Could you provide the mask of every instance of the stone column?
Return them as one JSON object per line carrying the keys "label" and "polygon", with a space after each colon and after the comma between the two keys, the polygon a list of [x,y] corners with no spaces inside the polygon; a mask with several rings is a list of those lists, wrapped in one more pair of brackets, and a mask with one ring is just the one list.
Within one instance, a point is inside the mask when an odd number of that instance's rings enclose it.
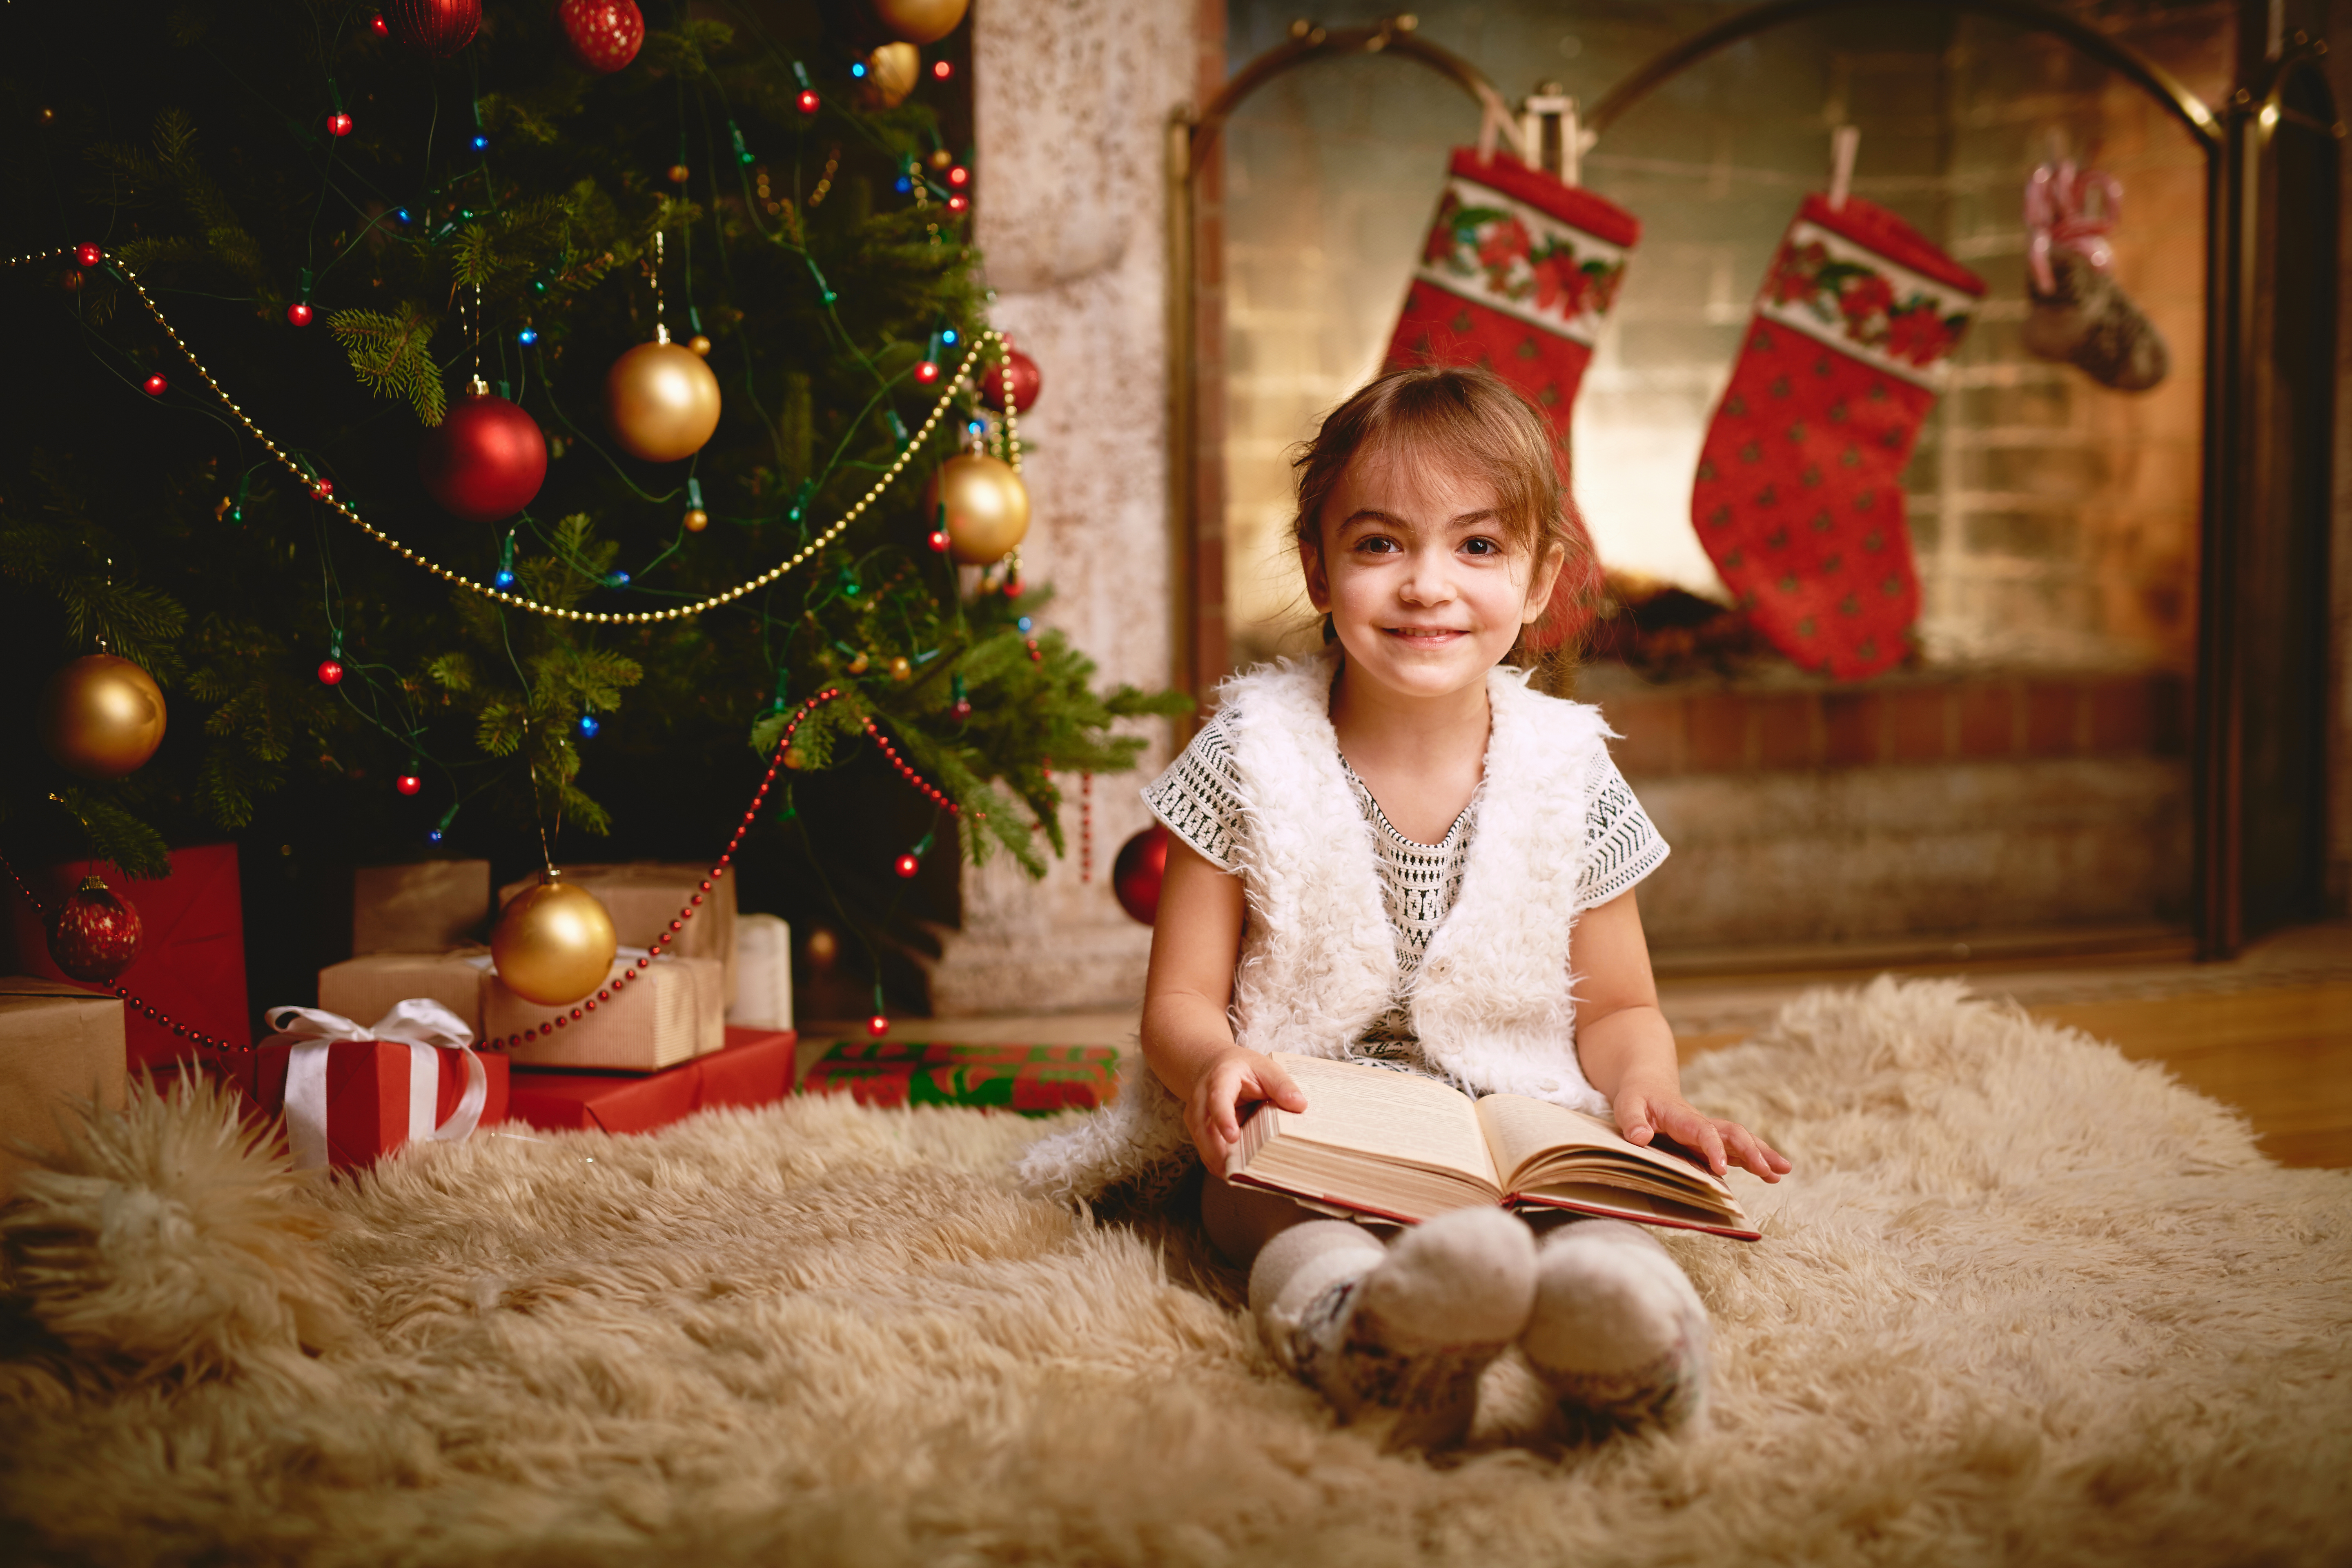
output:
{"label": "stone column", "polygon": [[[990,319],[1041,365],[1045,388],[1035,411],[1021,418],[1034,523],[1022,552],[1025,575],[1057,591],[1041,621],[1063,631],[1100,663],[1100,681],[1160,688],[1171,679],[1173,594],[1167,461],[1167,276],[1162,145],[1170,115],[1192,94],[1194,0],[982,0],[974,8],[977,237],[994,299]],[[1138,731],[1150,739],[1144,773],[1094,780],[1092,880],[1080,879],[1080,779],[1062,777],[1070,854],[1036,884],[1003,856],[964,876],[964,929],[950,934],[932,974],[934,1008],[943,1016],[1117,1005],[1140,999],[1150,932],[1121,912],[1109,890],[1110,863],[1122,841],[1150,822],[1137,789],[1170,755],[1167,725],[1155,720]]]}

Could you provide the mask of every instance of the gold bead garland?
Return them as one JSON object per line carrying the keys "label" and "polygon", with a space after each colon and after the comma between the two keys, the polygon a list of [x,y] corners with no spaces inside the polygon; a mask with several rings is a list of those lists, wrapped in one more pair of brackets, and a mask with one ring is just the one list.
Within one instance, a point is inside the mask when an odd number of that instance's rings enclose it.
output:
{"label": "gold bead garland", "polygon": [[[899,477],[913,454],[944,417],[955,393],[965,385],[987,346],[1005,341],[994,329],[982,329],[926,419],[879,480],[827,529],[773,568],[733,588],[686,605],[651,612],[593,612],[548,605],[480,583],[426,557],[365,521],[350,504],[323,490],[320,481],[275,444],[226,392],[165,318],[135,274],[118,259],[108,259],[205,384],[276,461],[326,506],[397,555],[445,581],[501,605],[558,619],[588,624],[645,625],[688,618],[735,601],[772,584],[815,555],[867,510]],[[76,258],[77,247],[61,247],[50,251],[7,258],[8,268]],[[1017,472],[1020,463],[1009,411],[1006,426],[1009,460]]]}

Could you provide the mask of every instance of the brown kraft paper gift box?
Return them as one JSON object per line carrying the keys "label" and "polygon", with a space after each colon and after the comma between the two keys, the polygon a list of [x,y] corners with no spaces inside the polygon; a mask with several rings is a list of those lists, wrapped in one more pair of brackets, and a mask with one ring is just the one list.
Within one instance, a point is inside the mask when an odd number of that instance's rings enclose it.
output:
{"label": "brown kraft paper gift box", "polygon": [[[484,1038],[502,1046],[509,1037],[563,1016],[565,1025],[505,1048],[518,1068],[556,1068],[655,1071],[721,1048],[725,1042],[723,970],[716,958],[657,958],[633,981],[575,1021],[569,1018],[572,1005],[559,1008],[527,1001],[493,978],[483,991]],[[616,959],[607,980],[635,966],[633,959]]]}
{"label": "brown kraft paper gift box", "polygon": [[443,1004],[471,1027],[479,1040],[483,1036],[483,994],[488,983],[488,951],[479,947],[460,947],[439,952],[370,953],[319,971],[319,1007],[365,1026],[373,1024],[402,1000],[427,998]]}
{"label": "brown kraft paper gift box", "polygon": [[[709,892],[702,893],[701,883],[709,879],[707,868],[685,863],[635,862],[623,864],[567,866],[562,879],[592,893],[604,904],[613,921],[618,943],[625,948],[649,948],[656,938],[669,934],[669,924],[698,892],[705,900],[686,921],[665,951],[677,957],[712,959],[721,963],[722,1006],[732,1006],[736,999],[736,895],[732,876],[714,879]],[[503,886],[499,890],[499,909],[540,879],[534,876]]]}
{"label": "brown kraft paper gift box", "polygon": [[0,976],[0,1199],[13,1191],[18,1173],[32,1164],[11,1147],[19,1139],[38,1148],[58,1149],[63,1142],[61,1122],[69,1117],[68,1101],[93,1099],[103,1108],[118,1110],[124,1104],[127,1073],[124,1004],[118,998],[99,994],[66,982],[20,976]]}
{"label": "brown kraft paper gift box", "polygon": [[355,868],[352,872],[352,954],[431,952],[482,940],[490,912],[491,868],[487,859],[426,861],[415,864]]}

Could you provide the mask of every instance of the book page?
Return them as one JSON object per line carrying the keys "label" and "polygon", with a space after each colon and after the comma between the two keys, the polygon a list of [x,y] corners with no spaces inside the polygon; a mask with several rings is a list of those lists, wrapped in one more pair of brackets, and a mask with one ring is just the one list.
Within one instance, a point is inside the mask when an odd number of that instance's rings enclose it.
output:
{"label": "book page", "polygon": [[1476,1113],[1490,1143],[1502,1184],[1507,1192],[1521,1184],[1521,1176],[1547,1156],[1566,1151],[1591,1150],[1615,1160],[1631,1160],[1659,1173],[1676,1186],[1693,1186],[1728,1197],[1728,1185],[1711,1172],[1664,1150],[1633,1145],[1609,1123],[1592,1116],[1524,1096],[1496,1093],[1476,1101]]}
{"label": "book page", "polygon": [[1456,1173],[1499,1192],[1500,1185],[1475,1108],[1467,1097],[1434,1079],[1369,1066],[1283,1053],[1275,1057],[1307,1099],[1307,1111],[1294,1114],[1265,1104],[1256,1115],[1279,1119],[1267,1131],[1282,1140],[1300,1140],[1393,1162]]}

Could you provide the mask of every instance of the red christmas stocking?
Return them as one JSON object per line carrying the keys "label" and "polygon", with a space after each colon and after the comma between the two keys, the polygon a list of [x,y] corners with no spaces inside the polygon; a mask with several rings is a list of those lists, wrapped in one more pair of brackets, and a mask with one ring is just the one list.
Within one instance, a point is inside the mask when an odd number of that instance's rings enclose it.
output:
{"label": "red christmas stocking", "polygon": [[[1552,422],[1561,473],[1567,476],[1571,409],[1601,323],[1613,302],[1630,249],[1639,238],[1639,220],[1601,198],[1500,153],[1484,163],[1475,150],[1458,148],[1452,156],[1449,181],[1389,348],[1388,367],[1419,363],[1475,364],[1494,372],[1547,411]],[[1570,510],[1583,568],[1562,574],[1544,632],[1553,644],[1583,632],[1601,599],[1601,568],[1580,521]]]}
{"label": "red christmas stocking", "polygon": [[1700,458],[1693,494],[1693,521],[1702,543],[1759,630],[1797,664],[1847,680],[1879,673],[1902,660],[1917,614],[1919,593],[1899,479],[1935,397],[1933,370],[1954,348],[1986,286],[1894,214],[1854,197],[1834,211],[1823,197],[1808,195],[1780,248]]}

